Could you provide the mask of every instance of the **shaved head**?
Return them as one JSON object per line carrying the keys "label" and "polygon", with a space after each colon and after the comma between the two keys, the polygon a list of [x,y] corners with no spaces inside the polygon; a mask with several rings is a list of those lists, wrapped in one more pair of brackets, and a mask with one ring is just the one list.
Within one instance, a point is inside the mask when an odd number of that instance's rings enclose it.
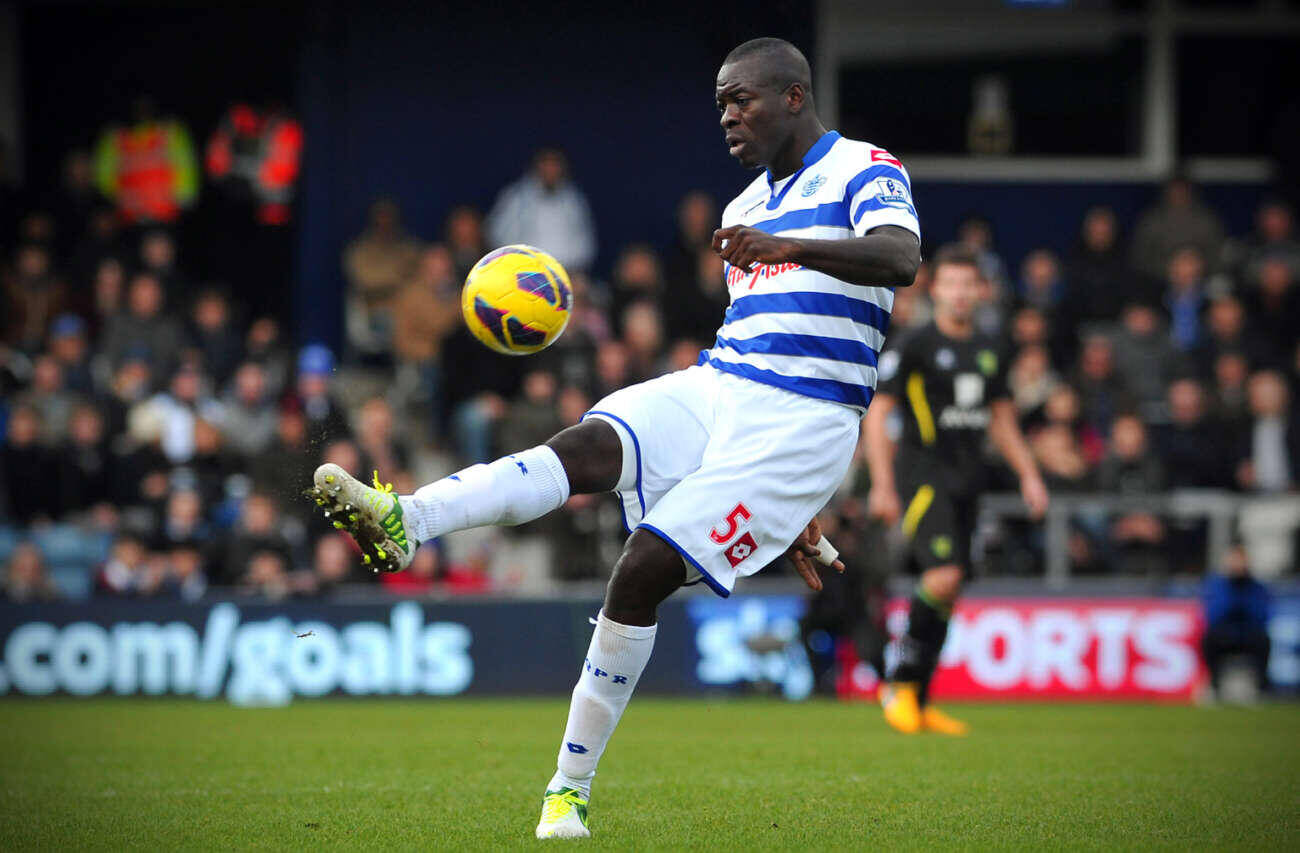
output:
{"label": "shaved head", "polygon": [[808,61],[799,49],[786,40],[772,37],[751,39],[734,48],[724,59],[724,65],[754,60],[761,70],[762,83],[780,92],[795,83],[801,84],[806,92],[811,93],[811,71]]}

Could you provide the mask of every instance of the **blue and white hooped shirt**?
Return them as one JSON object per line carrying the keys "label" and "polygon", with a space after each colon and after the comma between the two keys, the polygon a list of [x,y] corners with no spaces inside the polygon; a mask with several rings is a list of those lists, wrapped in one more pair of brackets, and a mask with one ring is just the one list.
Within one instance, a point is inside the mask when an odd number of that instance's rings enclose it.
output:
{"label": "blue and white hooped shirt", "polygon": [[[878,357],[883,347],[894,299],[893,288],[851,284],[795,264],[761,265],[746,273],[728,264],[723,268],[731,301],[713,347],[703,352],[698,363],[789,391],[866,410],[875,391]],[[724,209],[721,226],[746,225],[774,235],[820,239],[850,239],[884,225],[900,226],[920,237],[920,228],[912,197],[909,177],[901,163],[887,152],[868,143],[847,139],[831,130],[804,155],[802,168],[786,179],[773,181],[769,172],[760,176]]]}

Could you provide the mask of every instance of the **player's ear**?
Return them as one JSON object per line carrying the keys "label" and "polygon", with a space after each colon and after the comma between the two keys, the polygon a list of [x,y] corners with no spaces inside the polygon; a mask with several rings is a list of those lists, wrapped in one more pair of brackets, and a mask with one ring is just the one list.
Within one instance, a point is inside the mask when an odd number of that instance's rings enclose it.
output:
{"label": "player's ear", "polygon": [[802,112],[806,101],[806,91],[801,83],[794,83],[785,91],[785,96],[787,107],[791,113],[796,115]]}

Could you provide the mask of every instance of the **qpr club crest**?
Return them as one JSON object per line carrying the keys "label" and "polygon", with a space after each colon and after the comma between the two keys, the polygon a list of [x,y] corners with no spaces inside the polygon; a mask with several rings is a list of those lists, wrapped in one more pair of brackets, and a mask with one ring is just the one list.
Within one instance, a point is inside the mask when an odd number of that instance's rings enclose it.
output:
{"label": "qpr club crest", "polygon": [[826,182],[826,176],[822,174],[818,174],[809,179],[804,185],[801,191],[801,197],[810,197],[816,193]]}

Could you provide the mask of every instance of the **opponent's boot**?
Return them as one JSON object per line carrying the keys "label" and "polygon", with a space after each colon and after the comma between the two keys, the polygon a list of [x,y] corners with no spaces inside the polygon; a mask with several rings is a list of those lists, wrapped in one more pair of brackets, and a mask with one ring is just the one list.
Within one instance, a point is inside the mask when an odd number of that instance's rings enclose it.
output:
{"label": "opponent's boot", "polygon": [[303,493],[314,500],[334,527],[350,534],[362,550],[363,562],[375,571],[396,572],[408,567],[413,558],[415,546],[406,531],[401,504],[393,493],[391,484],[381,484],[376,470],[373,488],[356,479],[335,463],[325,463],[315,470],[313,487]]}
{"label": "opponent's boot", "polygon": [[970,728],[967,724],[948,715],[933,706],[927,704],[921,711],[923,727],[927,731],[953,736],[964,736],[968,734]]}
{"label": "opponent's boot", "polygon": [[905,734],[917,734],[923,729],[923,718],[918,699],[918,690],[915,684],[898,682],[885,684],[881,690],[880,698],[886,722],[896,730]]}
{"label": "opponent's boot", "polygon": [[548,790],[544,797],[541,817],[535,831],[536,839],[560,838],[582,838],[591,837],[587,822],[588,800],[577,790],[565,787],[558,790]]}

